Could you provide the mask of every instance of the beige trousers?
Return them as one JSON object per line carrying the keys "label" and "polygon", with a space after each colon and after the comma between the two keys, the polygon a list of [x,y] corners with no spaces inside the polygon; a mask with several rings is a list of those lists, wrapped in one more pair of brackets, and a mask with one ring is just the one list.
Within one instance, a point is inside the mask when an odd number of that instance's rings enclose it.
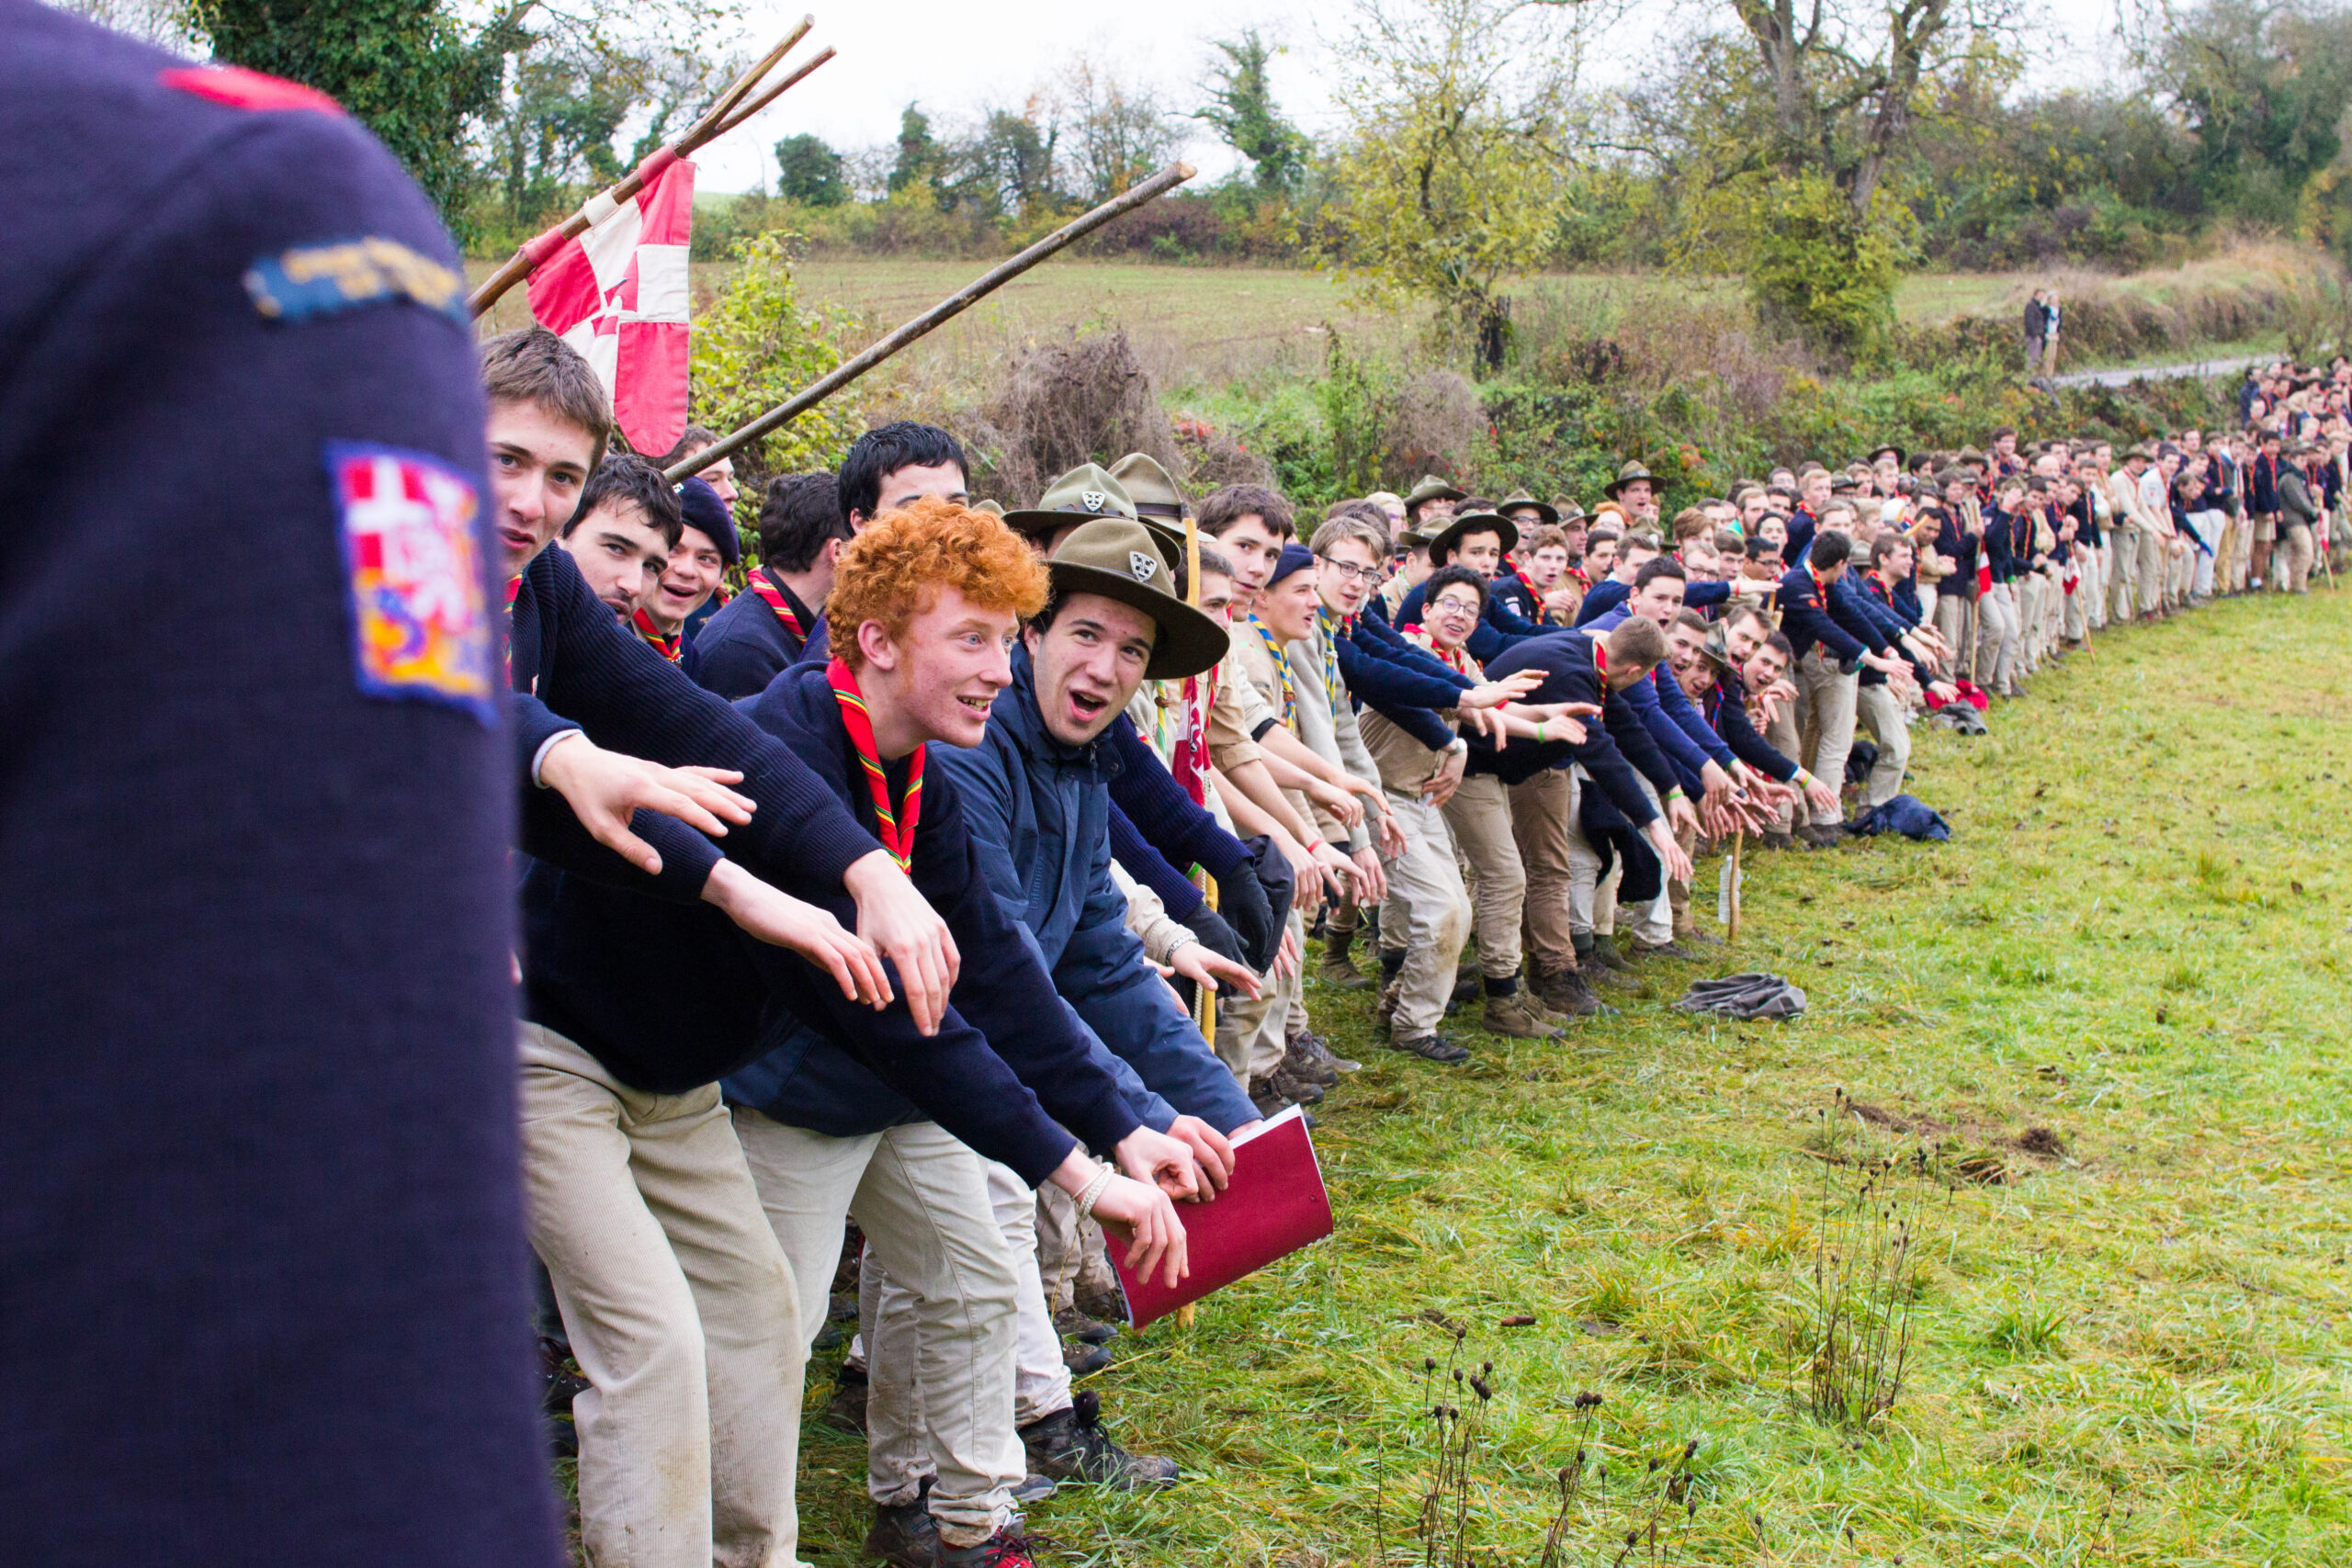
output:
{"label": "beige trousers", "polygon": [[1525,879],[1524,913],[1525,942],[1542,973],[1576,969],[1570,914],[1571,867],[1568,841],[1575,787],[1568,769],[1552,767],[1509,789],[1512,828]]}
{"label": "beige trousers", "polygon": [[2138,613],[2143,616],[2156,613],[2165,604],[2170,581],[2171,563],[2167,553],[2168,540],[2153,528],[2135,526],[2131,535],[2136,557],[2134,577]]}
{"label": "beige trousers", "polygon": [[[806,1345],[793,1272],[761,1212],[759,1196],[715,1084],[672,1097],[627,1089],[575,1043],[540,1026],[525,1024],[520,1037],[521,1118],[530,1243],[548,1268],[571,1347],[592,1387],[575,1398],[582,1546],[598,1568],[779,1568],[797,1562],[794,1485]],[[814,1267],[820,1324],[831,1256]]]}
{"label": "beige trousers", "polygon": [[[1842,673],[1836,662],[1824,659],[1817,647],[1807,651],[1798,662],[1795,682],[1803,703],[1819,732],[1808,770],[1835,786],[1842,786],[1847,758],[1853,739],[1857,711],[1858,674]],[[1842,819],[1842,807],[1835,803],[1828,807],[1812,807],[1812,819],[1815,826],[1832,827]]]}
{"label": "beige trousers", "polygon": [[2301,592],[2307,591],[2309,576],[2314,563],[2314,546],[2311,525],[2302,522],[2282,523],[2278,529],[2276,556],[2278,565],[2278,575],[2287,592]]}
{"label": "beige trousers", "polygon": [[768,1223],[800,1282],[799,1321],[820,1325],[845,1218],[855,1217],[867,1241],[866,1263],[910,1282],[914,1299],[901,1324],[876,1324],[861,1301],[861,1328],[871,1381],[868,1399],[869,1493],[878,1504],[915,1502],[924,1474],[936,1474],[929,1508],[944,1535],[961,1546],[985,1540],[1012,1515],[1011,1491],[1026,1471],[1012,1419],[1018,1270],[992,1212],[982,1160],[933,1122],[912,1123],[862,1136],[835,1138],[783,1124],[749,1108],[737,1107],[735,1124]]}
{"label": "beige trousers", "polygon": [[[1443,1019],[1469,926],[1469,897],[1454,857],[1453,841],[1442,812],[1419,798],[1388,793],[1387,803],[1406,839],[1405,853],[1384,862],[1391,894],[1383,909],[1383,940],[1386,942],[1393,929],[1406,932],[1406,956],[1392,1021],[1393,1035],[1399,1040],[1432,1034]],[[1407,919],[1392,929],[1392,914],[1401,908]]]}
{"label": "beige trousers", "polygon": [[[1302,976],[1297,972],[1280,979],[1269,977],[1258,998],[1221,995],[1218,999],[1215,1051],[1246,1090],[1252,1080],[1271,1075],[1285,1052],[1288,1014],[1302,992]],[[1304,953],[1306,942],[1304,919],[1295,906],[1288,918],[1288,927]]]}
{"label": "beige trousers", "polygon": [[1860,721],[1868,725],[1877,741],[1877,757],[1865,784],[1865,805],[1872,807],[1883,805],[1901,793],[1911,749],[1907,713],[1889,684],[1858,685],[1857,710]]}
{"label": "beige trousers", "polygon": [[1521,965],[1521,933],[1528,881],[1514,833],[1510,790],[1498,778],[1467,774],[1441,811],[1461,855],[1472,868],[1471,903],[1482,975],[1493,979],[1518,976]]}

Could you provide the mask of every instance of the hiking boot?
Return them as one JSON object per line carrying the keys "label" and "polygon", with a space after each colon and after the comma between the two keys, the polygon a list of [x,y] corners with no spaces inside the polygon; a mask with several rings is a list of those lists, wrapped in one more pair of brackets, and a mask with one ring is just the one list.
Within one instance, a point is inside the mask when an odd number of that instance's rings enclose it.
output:
{"label": "hiking boot", "polygon": [[1391,1041],[1391,1049],[1419,1056],[1442,1065],[1455,1065],[1466,1060],[1470,1054],[1466,1048],[1435,1034],[1428,1034],[1415,1037],[1400,1037]]}
{"label": "hiking boot", "polygon": [[1054,1495],[1058,1488],[1058,1483],[1047,1477],[1033,1473],[1025,1475],[1011,1490],[1010,1496],[1016,1504],[1026,1504],[1044,1500]]}
{"label": "hiking boot", "polygon": [[936,1525],[922,1498],[906,1505],[876,1505],[875,1520],[865,1540],[864,1553],[900,1568],[933,1568],[940,1547]]}
{"label": "hiking boot", "polygon": [[1796,838],[1809,849],[1819,850],[1838,848],[1846,835],[1841,825],[1808,825],[1796,829]]}
{"label": "hiking boot", "polygon": [[1390,1032],[1393,1024],[1393,1015],[1401,987],[1401,972],[1389,976],[1383,984],[1374,1016],[1374,1032],[1385,1035]]}
{"label": "hiking boot", "polygon": [[1779,830],[1768,830],[1761,835],[1760,841],[1762,848],[1768,851],[1786,851],[1794,849],[1797,841],[1792,833]]}
{"label": "hiking boot", "polygon": [[867,1429],[866,1406],[869,1385],[865,1369],[845,1362],[837,1371],[835,1389],[827,1404],[827,1417],[848,1430],[862,1436]]}
{"label": "hiking boot", "polygon": [[1176,1461],[1161,1457],[1130,1453],[1112,1439],[1100,1422],[1100,1396],[1090,1391],[1078,1393],[1071,1406],[1019,1427],[1030,1471],[1056,1481],[1110,1484],[1122,1490],[1170,1485],[1179,1478]]}
{"label": "hiking boot", "polygon": [[1676,933],[1675,941],[1686,945],[1718,946],[1723,945],[1723,938],[1701,930],[1695,926]]}
{"label": "hiking boot", "polygon": [[1696,953],[1675,941],[1671,940],[1656,945],[1647,945],[1636,942],[1634,945],[1634,954],[1642,960],[1663,959],[1680,961],[1695,961],[1699,956]]}
{"label": "hiking boot", "polygon": [[1466,976],[1458,970],[1456,982],[1449,997],[1449,1005],[1462,1005],[1477,999],[1484,992],[1483,975],[1473,969]]}
{"label": "hiking boot", "polygon": [[1582,973],[1575,969],[1539,972],[1538,993],[1544,1004],[1556,1014],[1568,1018],[1617,1015],[1618,1010],[1603,1003],[1595,996]]}
{"label": "hiking boot", "polygon": [[1248,1097],[1261,1118],[1272,1118],[1289,1107],[1272,1089],[1268,1079],[1261,1077],[1252,1079],[1247,1089]]}
{"label": "hiking boot", "polygon": [[938,1543],[936,1556],[929,1562],[938,1568],[1035,1568],[1035,1545],[1033,1539],[1007,1527],[984,1542],[969,1547],[952,1547],[942,1541]]}
{"label": "hiking boot", "polygon": [[1091,1345],[1107,1345],[1116,1338],[1120,1331],[1119,1325],[1101,1320],[1071,1307],[1056,1314],[1054,1320],[1056,1328],[1064,1337],[1077,1340]]}
{"label": "hiking boot", "polygon": [[[1328,1069],[1336,1075],[1353,1073],[1361,1069],[1361,1063],[1336,1055],[1323,1037],[1310,1032],[1301,1038],[1297,1048],[1302,1058],[1317,1067]],[[1317,1080],[1329,1083],[1336,1078]]]}
{"label": "hiking boot", "polygon": [[1300,1078],[1290,1072],[1286,1061],[1278,1063],[1270,1077],[1271,1086],[1290,1103],[1310,1105],[1318,1103],[1325,1098],[1322,1086]]}
{"label": "hiking boot", "polygon": [[[1620,949],[1613,937],[1595,933],[1592,944],[1592,955],[1602,969],[1612,972],[1630,973],[1633,966]],[[1591,965],[1583,965],[1589,976]]]}
{"label": "hiking boot", "polygon": [[563,1345],[551,1337],[541,1336],[537,1342],[543,1382],[541,1408],[549,1416],[570,1418],[573,1399],[591,1386],[589,1381],[571,1369],[569,1353]]}
{"label": "hiking boot", "polygon": [[1069,1374],[1074,1377],[1087,1376],[1103,1370],[1111,1364],[1112,1357],[1107,1348],[1102,1346],[1065,1339],[1061,1343],[1062,1359]]}
{"label": "hiking boot", "polygon": [[1338,1082],[1339,1075],[1335,1069],[1316,1062],[1307,1055],[1306,1038],[1289,1043],[1279,1065],[1281,1070],[1300,1082],[1327,1088]]}
{"label": "hiking boot", "polygon": [[1487,1034],[1511,1038],[1534,1039],[1553,1039],[1560,1037],[1563,1031],[1539,1016],[1523,995],[1515,992],[1509,995],[1489,995],[1486,1000],[1481,1030]]}
{"label": "hiking boot", "polygon": [[1319,977],[1325,985],[1347,990],[1359,990],[1370,987],[1372,981],[1352,962],[1351,952],[1356,934],[1354,931],[1342,931],[1327,930],[1324,939],[1324,953],[1319,970]]}

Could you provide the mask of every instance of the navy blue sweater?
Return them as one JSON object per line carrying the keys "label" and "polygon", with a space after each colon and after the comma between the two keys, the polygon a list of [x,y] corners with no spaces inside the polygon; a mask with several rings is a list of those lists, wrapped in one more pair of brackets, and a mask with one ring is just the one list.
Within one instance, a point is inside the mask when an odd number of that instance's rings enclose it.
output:
{"label": "navy blue sweater", "polygon": [[[930,1117],[986,1156],[1011,1166],[1034,1184],[1058,1165],[1074,1145],[1056,1121],[1105,1151],[1140,1124],[1110,1076],[1089,1066],[1089,1051],[1016,928],[1000,913],[978,868],[953,783],[926,770],[911,873],[916,886],[950,924],[963,964],[940,1034],[927,1040],[917,1032],[902,995],[880,1013],[858,1006],[806,960],[744,937],[718,911],[638,897],[541,865],[525,881],[526,1016],[576,1041],[624,1082],[649,1092],[673,1093],[743,1072],[762,1073],[775,1050],[788,1044],[795,1063],[816,1051],[898,1098],[906,1114]],[[840,808],[872,822],[871,799],[821,667],[799,667],[752,706],[762,728],[804,759]],[[854,904],[838,890],[810,899],[853,926]],[[894,799],[904,781],[903,761],[890,770]]]}
{"label": "navy blue sweater", "polygon": [[[692,675],[698,682],[729,701],[758,694],[777,673],[799,660],[806,639],[796,637],[761,595],[747,590],[714,614],[695,639]],[[812,626],[818,617],[789,587],[772,574],[766,574],[771,584],[777,588],[805,630]]]}
{"label": "navy blue sweater", "polygon": [[[343,552],[368,529],[327,465],[331,442],[390,448],[392,473],[441,476],[446,502],[484,500],[482,416],[470,332],[428,299],[460,265],[428,203],[356,123],[329,112],[245,109],[169,82],[186,63],[29,0],[0,0],[0,156],[16,217],[0,225],[0,479],[17,519],[1,604],[0,970],[14,1123],[0,1143],[0,1503],[9,1562],[46,1564],[334,1562],[381,1568],[554,1568],[564,1561],[538,1426],[525,1285],[510,966],[512,750],[495,694],[496,545],[476,512],[434,507],[441,560],[427,565],[461,658],[398,689],[357,646],[356,618],[386,608]],[[243,280],[251,269],[283,307],[288,251],[378,240],[424,297],[326,283],[327,308],[266,318]],[[189,71],[190,87],[233,92],[216,73]],[[426,603],[390,586],[404,615]]]}
{"label": "navy blue sweater", "polygon": [[1649,777],[1662,795],[1679,786],[1674,773],[1621,694],[1609,691],[1601,671],[1596,667],[1597,641],[1580,631],[1555,630],[1509,648],[1487,671],[1492,679],[1501,679],[1522,669],[1545,671],[1544,682],[1526,701],[1540,705],[1568,702],[1592,703],[1604,708],[1601,724],[1585,718],[1586,741],[1513,739],[1500,748],[1485,735],[1466,737],[1470,750],[1466,771],[1501,778],[1508,785],[1522,783],[1547,768],[1577,765],[1639,829],[1659,815],[1639,786],[1635,770]]}

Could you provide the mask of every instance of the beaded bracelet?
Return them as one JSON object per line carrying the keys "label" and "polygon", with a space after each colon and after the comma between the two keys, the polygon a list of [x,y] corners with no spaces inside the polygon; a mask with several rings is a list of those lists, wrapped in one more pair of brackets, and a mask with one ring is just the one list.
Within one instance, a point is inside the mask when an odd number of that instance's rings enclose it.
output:
{"label": "beaded bracelet", "polygon": [[1095,1176],[1075,1199],[1075,1205],[1080,1217],[1091,1219],[1099,1198],[1114,1178],[1114,1171],[1106,1165],[1099,1168]]}

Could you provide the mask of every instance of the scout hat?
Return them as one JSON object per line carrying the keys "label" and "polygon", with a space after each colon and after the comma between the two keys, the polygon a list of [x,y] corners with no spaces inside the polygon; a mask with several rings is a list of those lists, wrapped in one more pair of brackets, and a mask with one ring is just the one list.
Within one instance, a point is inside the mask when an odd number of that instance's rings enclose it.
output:
{"label": "scout hat", "polygon": [[1567,496],[1555,494],[1552,502],[1560,522],[1565,525],[1585,521],[1587,515],[1580,504]]}
{"label": "scout hat", "polygon": [[1199,674],[1214,667],[1229,649],[1229,631],[1211,616],[1185,603],[1174,591],[1172,576],[1148,532],[1133,519],[1105,518],[1086,523],[1066,539],[1046,564],[1055,592],[1097,593],[1140,610],[1153,620],[1158,631],[1145,679],[1167,680]]}
{"label": "scout hat", "polygon": [[1891,457],[1898,468],[1904,467],[1907,460],[1905,453],[1901,447],[1892,445],[1882,445],[1871,450],[1867,459],[1873,467],[1881,457]]}
{"label": "scout hat", "polygon": [[1404,498],[1405,506],[1409,518],[1423,502],[1438,500],[1457,502],[1466,498],[1466,492],[1434,476],[1424,476]]}
{"label": "scout hat", "polygon": [[1101,466],[1087,462],[1054,479],[1035,507],[1005,512],[1004,522],[1016,532],[1041,540],[1069,524],[1103,518],[1114,518],[1131,523],[1137,521],[1134,504],[1126,490]]}
{"label": "scout hat", "polygon": [[1530,493],[1522,489],[1513,492],[1498,504],[1496,511],[1507,516],[1517,509],[1532,509],[1537,513],[1541,523],[1547,525],[1555,525],[1560,521],[1560,510],[1555,506],[1538,501]]}
{"label": "scout hat", "polygon": [[1614,501],[1625,485],[1635,480],[1648,480],[1655,489],[1663,490],[1663,481],[1654,475],[1638,460],[1622,466],[1614,480],[1603,487],[1603,494]]}
{"label": "scout hat", "polygon": [[1520,536],[1517,525],[1506,517],[1493,512],[1473,512],[1455,517],[1445,529],[1432,537],[1429,546],[1430,559],[1434,567],[1449,564],[1462,537],[1470,533],[1499,532],[1501,538],[1501,547],[1505,555],[1516,548]]}
{"label": "scout hat", "polygon": [[974,502],[974,509],[1001,518],[1004,514],[1005,510],[1001,502],[993,499],[987,499]]}
{"label": "scout hat", "polygon": [[1112,466],[1108,472],[1125,490],[1133,503],[1137,520],[1167,547],[1163,553],[1181,564],[1184,548],[1183,521],[1187,509],[1183,494],[1165,468],[1148,455],[1137,452],[1124,457]]}

